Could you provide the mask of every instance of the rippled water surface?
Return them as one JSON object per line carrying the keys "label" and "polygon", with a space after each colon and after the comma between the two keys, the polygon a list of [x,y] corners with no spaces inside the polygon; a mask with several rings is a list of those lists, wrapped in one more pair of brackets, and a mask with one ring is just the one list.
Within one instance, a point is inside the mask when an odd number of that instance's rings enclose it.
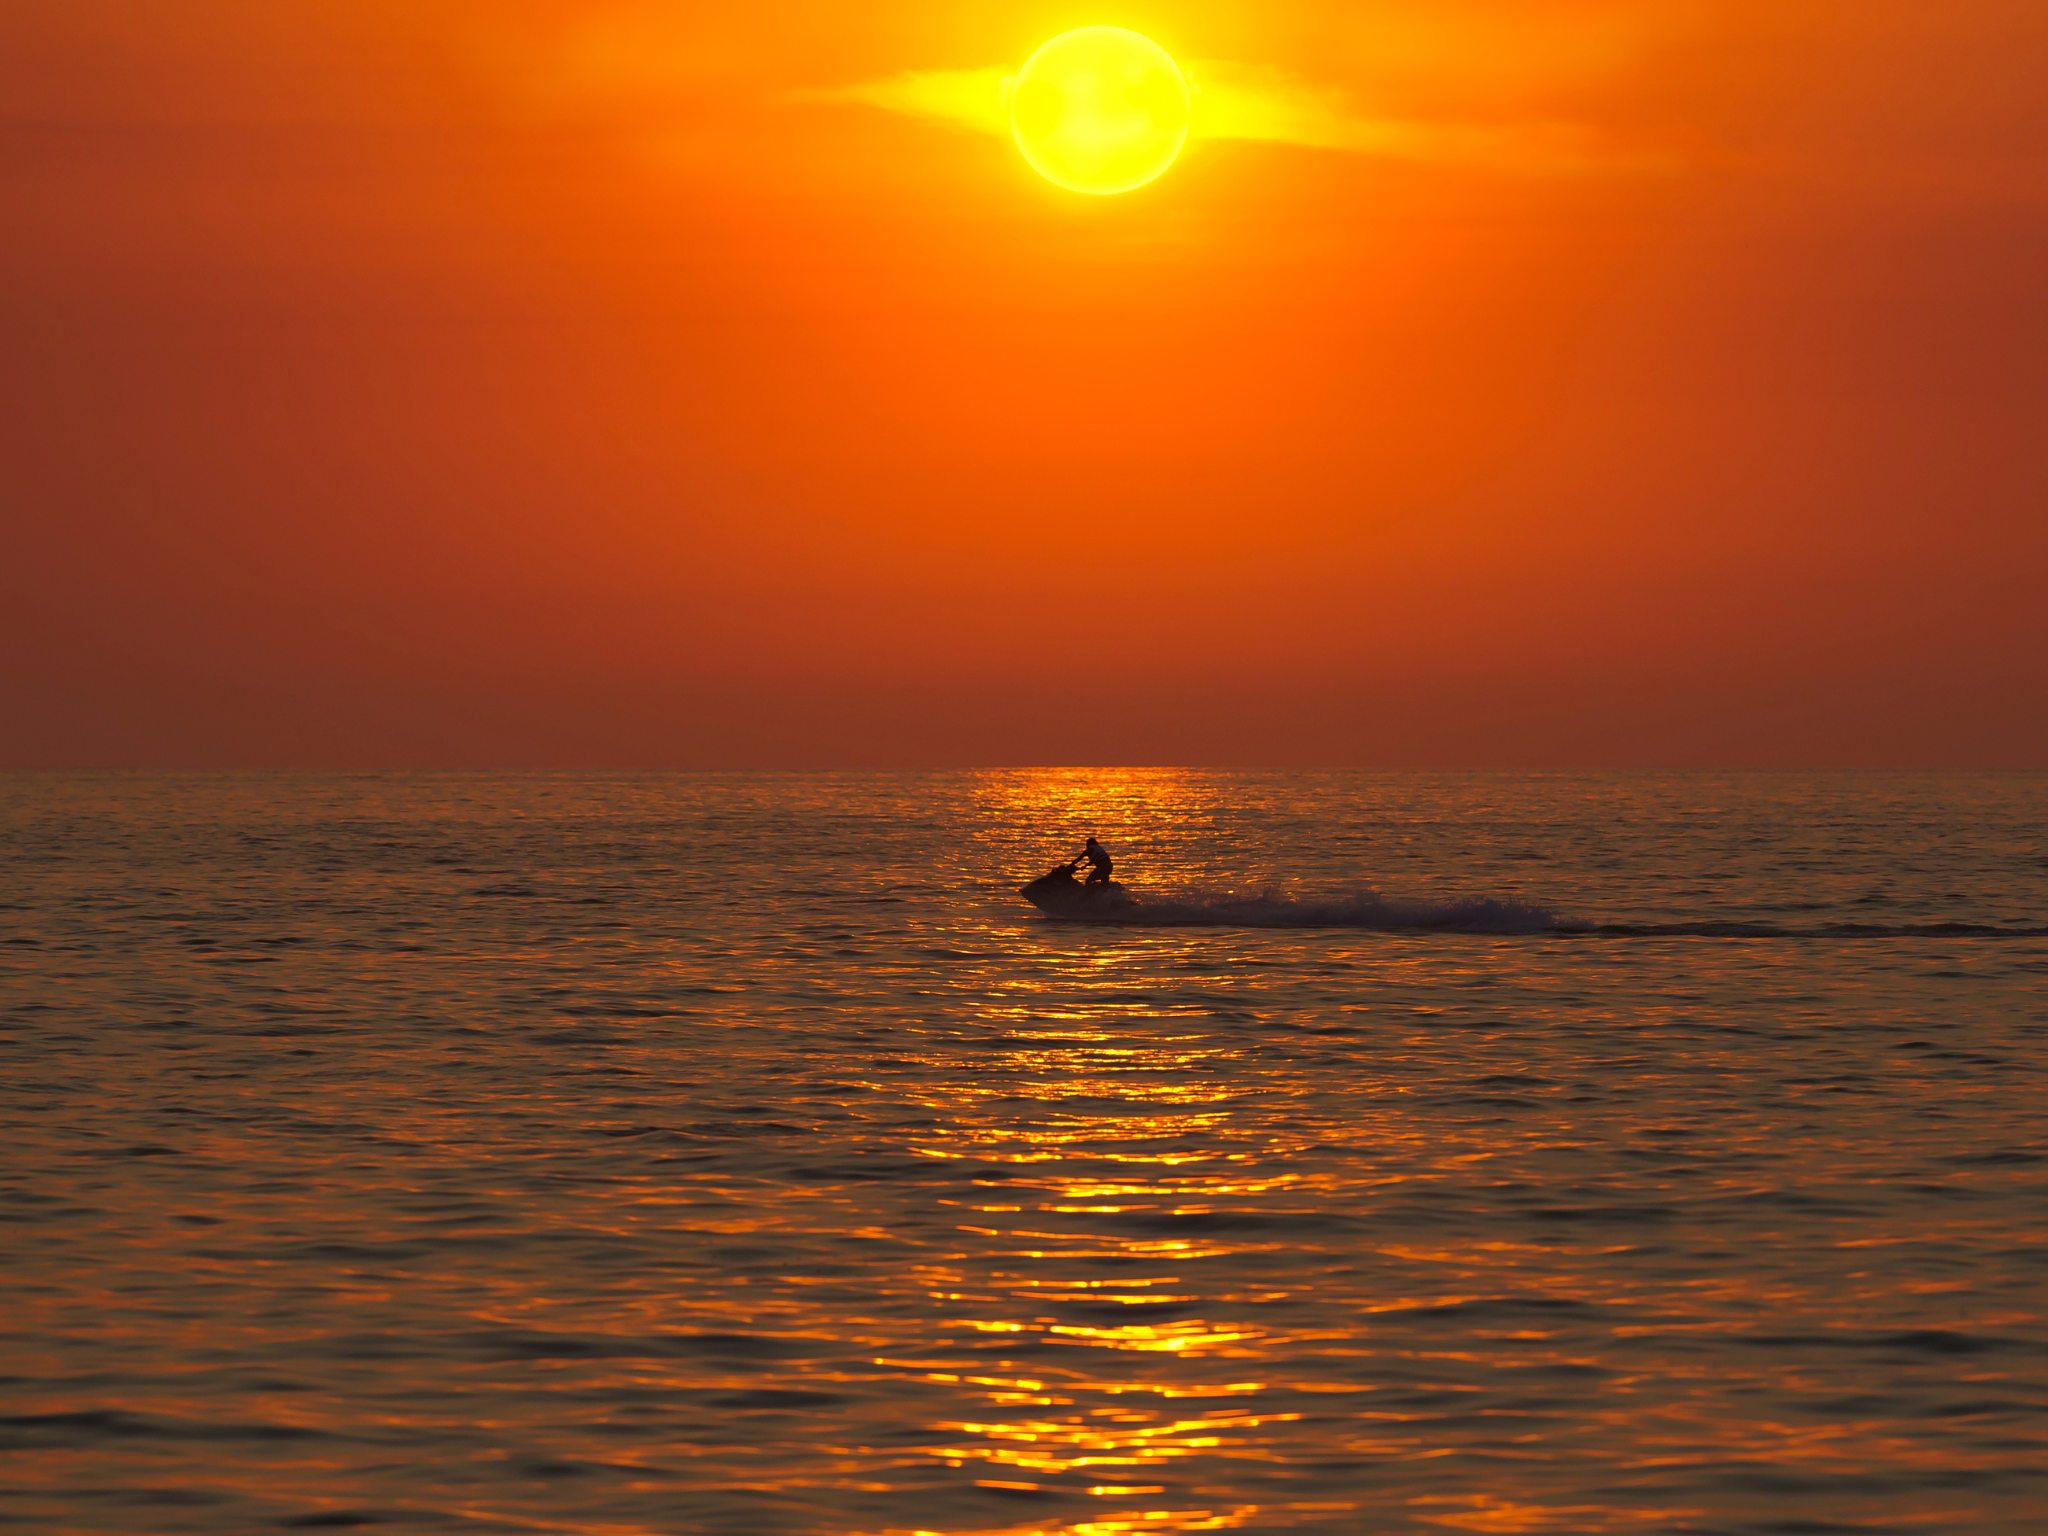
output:
{"label": "rippled water surface", "polygon": [[[232,1532],[301,1527],[591,1533],[1763,1532],[2048,1530],[2047,777],[1444,777],[1158,771],[861,776],[0,778],[0,1520],[34,1532]],[[1202,921],[1115,929],[1051,924],[1012,890],[1099,832],[1135,893]]]}

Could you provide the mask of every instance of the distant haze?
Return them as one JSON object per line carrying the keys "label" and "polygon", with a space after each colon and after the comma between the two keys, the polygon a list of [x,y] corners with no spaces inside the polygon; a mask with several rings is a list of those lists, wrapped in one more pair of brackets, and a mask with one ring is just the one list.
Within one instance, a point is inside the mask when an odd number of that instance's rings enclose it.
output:
{"label": "distant haze", "polygon": [[1273,137],[1198,137],[1158,182],[1120,198],[1077,198],[1038,179],[999,133],[889,105],[880,81],[996,79],[1073,19],[1058,7],[791,3],[10,0],[0,30],[0,766],[869,766],[993,763],[2048,766],[2048,8],[2015,0],[1483,4],[1139,5],[1116,17],[1271,117]]}

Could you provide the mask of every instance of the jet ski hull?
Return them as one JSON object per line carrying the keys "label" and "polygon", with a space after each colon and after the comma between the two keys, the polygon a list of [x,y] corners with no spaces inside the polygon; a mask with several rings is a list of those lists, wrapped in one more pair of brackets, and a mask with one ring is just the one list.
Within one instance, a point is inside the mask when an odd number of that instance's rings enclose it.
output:
{"label": "jet ski hull", "polygon": [[1063,920],[1109,922],[1127,919],[1140,904],[1117,882],[1085,884],[1075,879],[1069,867],[1062,866],[1020,888],[1020,893],[1035,906],[1049,915]]}

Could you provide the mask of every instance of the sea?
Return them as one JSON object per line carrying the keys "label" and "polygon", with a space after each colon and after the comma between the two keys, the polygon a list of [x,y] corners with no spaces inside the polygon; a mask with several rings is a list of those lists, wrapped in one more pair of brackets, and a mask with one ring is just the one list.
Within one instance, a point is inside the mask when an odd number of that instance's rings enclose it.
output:
{"label": "sea", "polygon": [[[1155,1536],[1191,1532],[2027,1533],[2048,1519],[2048,774],[1451,774],[1116,770],[604,775],[9,773],[0,793],[0,1527],[45,1535],[346,1529],[593,1536]],[[1115,927],[1053,922],[1016,894],[1096,834],[1140,908]]]}

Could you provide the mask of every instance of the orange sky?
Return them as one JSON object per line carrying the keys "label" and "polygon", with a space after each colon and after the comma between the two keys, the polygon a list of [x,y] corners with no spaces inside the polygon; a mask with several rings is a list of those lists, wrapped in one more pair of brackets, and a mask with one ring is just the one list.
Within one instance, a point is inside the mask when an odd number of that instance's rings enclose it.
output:
{"label": "orange sky", "polygon": [[[2036,0],[1217,4],[659,3],[636,0],[10,0],[0,36],[0,764],[830,766],[1061,762],[1563,765],[2048,764],[2048,12]],[[1015,68],[1049,35],[1104,21],[1146,32],[1188,66],[1212,107],[1246,82],[1324,143],[1198,136],[1160,181],[1119,198],[1082,198],[1038,180],[1004,138],[900,107],[905,78]]]}

